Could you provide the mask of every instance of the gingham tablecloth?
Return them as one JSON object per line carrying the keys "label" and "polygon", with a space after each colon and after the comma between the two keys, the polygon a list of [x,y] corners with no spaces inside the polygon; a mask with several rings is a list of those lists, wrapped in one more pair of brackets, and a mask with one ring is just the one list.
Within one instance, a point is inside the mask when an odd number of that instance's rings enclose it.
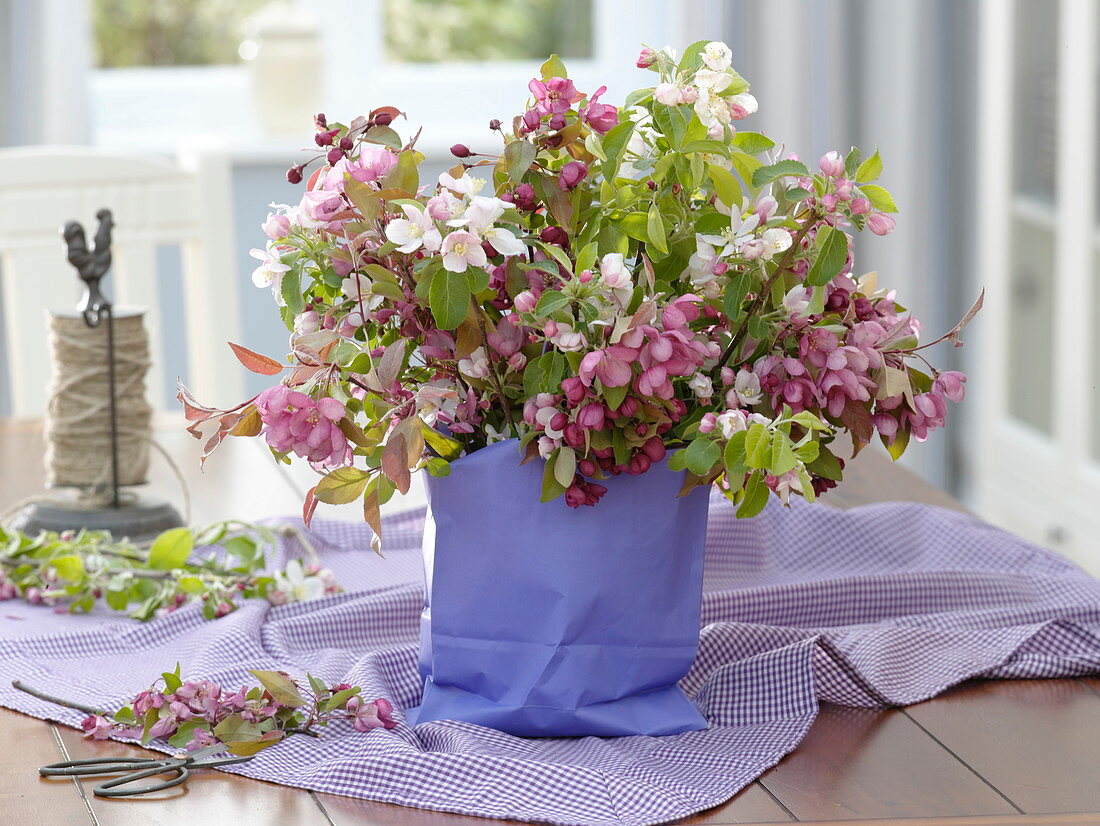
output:
{"label": "gingham tablecloth", "polygon": [[[911,504],[882,504],[845,512],[799,502],[790,511],[773,504],[754,520],[736,520],[726,501],[715,498],[711,508],[703,621],[699,657],[682,684],[712,723],[708,730],[668,737],[524,739],[454,721],[359,733],[343,724],[328,728],[321,739],[295,737],[228,771],[302,788],[467,814],[567,824],[654,824],[676,819],[722,803],[799,745],[823,701],[858,706],[902,705],[924,700],[965,679],[1072,676],[1100,672],[1100,584],[1060,557],[962,514]],[[366,527],[340,523],[316,524],[317,542],[347,593],[277,608],[254,600],[221,621],[206,622],[191,608],[142,625],[102,613],[74,617],[11,602],[0,605],[0,705],[75,726],[82,716],[10,689],[14,677],[87,704],[120,705],[178,660],[185,674],[235,686],[251,683],[248,667],[276,668],[361,685],[367,697],[385,696],[401,708],[417,704],[416,640],[421,597],[419,547],[423,510],[388,519],[384,560],[370,552]]]}

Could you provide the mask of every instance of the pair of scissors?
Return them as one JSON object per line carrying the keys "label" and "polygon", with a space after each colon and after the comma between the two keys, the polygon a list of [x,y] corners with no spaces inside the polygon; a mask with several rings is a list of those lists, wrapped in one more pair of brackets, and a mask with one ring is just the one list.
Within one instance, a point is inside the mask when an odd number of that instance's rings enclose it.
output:
{"label": "pair of scissors", "polygon": [[[101,777],[121,775],[94,786],[94,795],[101,797],[123,797],[140,795],[168,789],[182,784],[187,780],[192,769],[211,768],[250,761],[251,756],[231,756],[219,758],[213,756],[225,751],[225,745],[218,744],[176,757],[158,759],[146,758],[99,758],[65,761],[48,765],[38,769],[42,777]],[[137,781],[159,776],[165,776],[152,783],[135,787],[131,785]]]}

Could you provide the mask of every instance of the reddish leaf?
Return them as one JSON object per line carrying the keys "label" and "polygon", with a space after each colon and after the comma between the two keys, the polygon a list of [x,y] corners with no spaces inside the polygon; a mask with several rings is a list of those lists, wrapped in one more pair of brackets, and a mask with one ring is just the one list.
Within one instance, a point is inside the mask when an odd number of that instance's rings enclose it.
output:
{"label": "reddish leaf", "polygon": [[315,497],[315,492],[316,488],[315,486],[307,491],[303,505],[303,520],[306,527],[309,528],[319,501]]}
{"label": "reddish leaf", "polygon": [[873,422],[870,413],[864,405],[855,401],[850,401],[841,412],[841,419],[844,425],[851,431],[857,450],[870,441],[874,432]]}
{"label": "reddish leaf", "polygon": [[286,366],[269,357],[257,353],[235,343],[229,342],[229,345],[242,365],[252,372],[264,375],[275,375],[282,371]]}
{"label": "reddish leaf", "polygon": [[258,435],[261,431],[263,426],[263,422],[258,411],[253,404],[242,411],[238,420],[229,432],[234,436],[250,437]]}
{"label": "reddish leaf", "polygon": [[408,444],[403,433],[395,431],[387,441],[381,459],[382,468],[387,477],[392,480],[399,491],[403,494],[407,493],[411,484],[411,476],[407,462],[408,454]]}

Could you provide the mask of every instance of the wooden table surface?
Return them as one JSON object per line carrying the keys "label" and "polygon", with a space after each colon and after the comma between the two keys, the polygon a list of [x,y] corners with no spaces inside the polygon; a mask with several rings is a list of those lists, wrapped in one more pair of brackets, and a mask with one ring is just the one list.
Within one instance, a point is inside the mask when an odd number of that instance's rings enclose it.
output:
{"label": "wooden table surface", "polygon": [[[825,705],[803,744],[727,804],[680,823],[705,824],[815,822],[933,826],[972,826],[1100,823],[1100,678],[967,683],[931,701],[902,709],[874,710]],[[83,740],[80,733],[0,708],[0,824],[135,826],[139,824],[284,825],[473,826],[490,821],[293,789],[215,772],[202,773],[185,786],[142,799],[117,801],[96,798],[76,780],[40,780],[37,767],[62,759],[146,753],[132,746]],[[202,523],[228,517],[248,519],[298,511],[308,476],[275,465],[258,440],[228,439],[201,474],[197,466],[198,446],[174,420],[161,425],[157,438],[182,469],[190,492],[193,522]],[[900,499],[960,507],[953,499],[875,453],[867,452],[849,465],[850,479],[826,499],[840,507]],[[42,445],[37,423],[0,420],[0,510],[42,489]],[[165,462],[154,457],[149,490],[179,502],[178,483]],[[335,509],[319,516],[341,516]]]}

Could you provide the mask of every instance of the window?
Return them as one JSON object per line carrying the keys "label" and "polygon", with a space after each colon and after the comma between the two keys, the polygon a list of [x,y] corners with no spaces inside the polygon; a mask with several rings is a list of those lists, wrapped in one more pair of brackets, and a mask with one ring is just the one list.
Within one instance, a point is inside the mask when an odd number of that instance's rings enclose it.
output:
{"label": "window", "polygon": [[593,53],[593,27],[592,0],[454,0],[444,3],[433,0],[385,0],[386,59],[394,63],[508,61],[541,59],[553,52],[565,58],[591,58]]}
{"label": "window", "polygon": [[92,21],[94,37],[94,66],[104,69],[142,67],[226,65],[237,63],[243,20],[264,5],[264,0],[92,0]]}

